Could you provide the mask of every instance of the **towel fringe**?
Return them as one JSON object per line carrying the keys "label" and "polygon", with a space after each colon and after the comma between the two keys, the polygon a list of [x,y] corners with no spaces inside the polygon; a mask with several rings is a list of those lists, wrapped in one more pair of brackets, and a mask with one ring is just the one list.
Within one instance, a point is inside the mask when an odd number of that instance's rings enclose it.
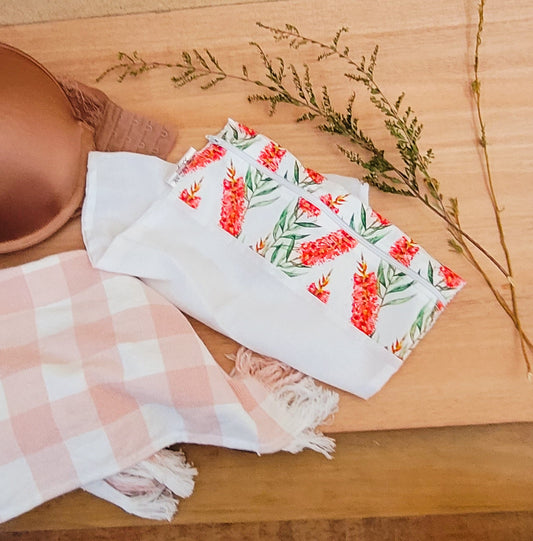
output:
{"label": "towel fringe", "polygon": [[194,477],[197,473],[196,469],[187,463],[183,452],[164,449],[146,459],[114,475],[82,487],[87,491],[116,505],[130,513],[144,518],[170,521],[177,510],[178,504],[177,497],[185,498],[192,494],[194,486]]}
{"label": "towel fringe", "polygon": [[[259,355],[241,346],[236,355],[227,356],[236,362],[230,377],[250,378],[259,382],[271,391],[262,404],[263,409],[289,434],[289,442],[281,449],[291,453],[297,453],[307,448],[322,454],[330,460],[335,449],[335,441],[317,429],[337,411],[339,397],[337,393],[316,384],[313,379],[277,360]],[[197,469],[188,464],[182,451],[163,449],[146,459],[116,474],[83,486],[85,490],[122,508],[127,512],[144,518],[170,521],[178,508],[178,498],[186,498],[192,494],[194,487],[194,477],[197,473]],[[271,450],[278,450],[279,446]]]}
{"label": "towel fringe", "polygon": [[335,449],[335,441],[318,430],[318,426],[322,424],[338,410],[339,394],[316,384],[313,379],[277,360],[262,356],[248,349],[241,347],[234,356],[227,356],[235,361],[235,366],[231,373],[231,377],[251,377],[259,381],[273,392],[264,405],[268,413],[291,435],[291,441],[281,449],[292,453],[296,453],[308,448],[322,454],[330,460]]}
{"label": "towel fringe", "polygon": [[260,355],[245,347],[241,346],[235,355],[226,355],[226,357],[234,361],[235,365],[230,375],[232,377],[236,375],[243,376],[252,376],[270,389],[275,390],[290,384],[299,382],[307,376],[282,362],[270,357]]}

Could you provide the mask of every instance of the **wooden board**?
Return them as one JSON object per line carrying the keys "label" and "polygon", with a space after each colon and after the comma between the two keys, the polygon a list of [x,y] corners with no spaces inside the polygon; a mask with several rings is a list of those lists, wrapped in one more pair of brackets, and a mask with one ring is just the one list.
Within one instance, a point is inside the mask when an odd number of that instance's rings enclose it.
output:
{"label": "wooden board", "polygon": [[191,541],[221,539],[225,541],[262,541],[266,539],[273,539],[301,541],[314,540],[385,541],[401,539],[430,539],[434,541],[456,539],[467,539],[471,541],[530,541],[533,527],[533,513],[519,512],[515,513],[489,513],[427,516],[421,517],[383,517],[358,519],[281,521],[266,521],[249,523],[179,524],[164,527],[150,526],[49,531],[10,532],[3,535],[3,541],[91,541],[114,541],[118,539],[133,539],[147,541]]}
{"label": "wooden board", "polygon": [[[243,61],[258,72],[258,60],[247,43],[251,40],[261,41],[272,56],[286,55],[285,48],[253,24],[258,20],[275,25],[296,21],[304,32],[327,41],[341,25],[352,27],[347,41],[354,57],[370,53],[377,42],[381,48],[376,75],[386,92],[393,98],[402,91],[425,125],[425,144],[432,147],[437,155],[432,172],[440,180],[444,193],[459,197],[463,226],[501,259],[496,230],[486,194],[469,88],[476,20],[476,5],[457,0],[427,4],[418,0],[394,3],[341,0],[331,2],[295,1],[219,6],[154,13],[55,22],[0,28],[0,39],[29,52],[53,71],[93,85],[97,75],[114,62],[116,52],[137,50],[148,59],[172,61],[182,49],[209,47],[229,69],[239,70]],[[443,224],[415,201],[371,191],[371,203],[438,258],[467,278],[468,284],[400,370],[381,392],[367,402],[343,393],[340,410],[327,430],[331,432],[520,421],[533,421],[533,385],[527,381],[516,334],[510,322],[473,269],[462,258],[449,252]],[[495,181],[519,288],[520,311],[525,328],[533,332],[533,290],[530,279],[532,265],[533,195],[530,188],[533,150],[533,71],[531,67],[533,6],[525,0],[487,7],[481,70],[483,97]],[[276,116],[270,118],[264,105],[247,103],[246,97],[252,90],[233,80],[203,92],[196,84],[177,90],[169,82],[169,73],[154,72],[138,80],[118,83],[111,76],[97,85],[123,106],[177,126],[181,134],[172,155],[175,160],[190,146],[202,146],[204,134],[216,132],[229,115],[263,132],[291,150],[308,166],[323,172],[359,174],[336,150],[338,140],[318,133],[311,125],[296,125],[297,111],[281,106]],[[50,253],[82,246],[78,221],[73,221],[52,239],[28,251],[0,257],[3,268]],[[324,63],[317,67],[316,78],[329,84],[340,106],[351,92],[341,65]],[[391,146],[378,115],[367,107],[364,89],[359,90],[362,121],[379,144]],[[236,348],[232,342],[198,325],[203,338],[219,361]],[[309,49],[301,49],[296,59],[311,62],[314,56]]]}
{"label": "wooden board", "polygon": [[[0,526],[0,539],[329,539],[442,539],[525,540],[531,538],[533,502],[533,423],[375,431],[379,429],[533,420],[532,387],[526,383],[518,346],[510,324],[474,272],[463,261],[447,251],[443,226],[415,203],[372,192],[372,204],[467,279],[469,283],[391,382],[368,403],[343,394],[340,411],[327,431],[358,431],[337,435],[337,454],[332,462],[310,452],[259,457],[226,449],[187,445],[184,451],[200,470],[194,495],[182,503],[173,524],[147,522],[77,490]],[[231,6],[217,7],[222,1],[187,0],[182,6],[197,6],[168,13],[109,17],[0,28],[0,38],[26,50],[58,74],[65,73],[91,85],[98,73],[113,62],[115,51],[137,49],[147,56],[171,60],[181,48],[209,46],[236,69],[243,62],[257,65],[246,42],[259,39],[274,56],[285,51],[253,26],[256,20],[276,24],[291,22],[325,40],[342,24],[352,28],[349,43],[355,56],[369,53],[377,42],[381,47],[377,76],[391,96],[403,91],[425,125],[425,142],[438,153],[432,173],[441,181],[444,193],[459,196],[464,225],[500,256],[496,235],[486,197],[469,91],[477,2],[406,0],[402,2],[366,2],[362,0],[233,2]],[[533,261],[529,247],[533,231],[530,184],[533,161],[532,38],[533,7],[524,0],[488,3],[481,70],[489,140],[496,184],[517,275],[524,325],[533,332],[532,288],[528,280]],[[119,84],[109,78],[98,85],[122,105],[178,126],[181,135],[172,157],[177,158],[189,145],[201,145],[203,135],[218,129],[229,115],[255,127],[286,145],[311,168],[353,175],[353,168],[336,153],[335,140],[318,134],[311,126],[294,125],[295,112],[281,106],[279,114],[270,119],[262,106],[246,103],[247,89],[237,84],[226,84],[206,93],[193,86],[179,91],[171,88],[166,74],[153,73],[143,80]],[[76,219],[47,242],[27,251],[0,258],[0,268],[56,252],[83,247]],[[236,345],[197,323],[196,328],[220,362]],[[321,76],[332,86],[339,101],[350,93],[337,68],[330,67]],[[379,144],[388,144],[377,117],[361,104],[361,117]],[[33,0],[16,1],[17,10],[35,4]],[[301,59],[311,60],[311,55],[301,49]]]}
{"label": "wooden board", "polygon": [[[327,520],[368,517],[403,517],[427,515],[453,515],[471,513],[533,511],[531,495],[533,491],[533,431],[530,425],[506,424],[497,426],[449,427],[434,429],[348,433],[338,435],[335,459],[330,461],[310,450],[298,454],[280,453],[261,456],[217,447],[184,445],[185,453],[199,471],[193,496],[182,501],[172,524],[226,523],[320,519]],[[38,540],[37,532],[45,530],[62,531],[131,527],[131,538],[149,524],[160,530],[161,539],[169,539],[173,528],[166,522],[151,521],[127,514],[119,508],[82,491],[78,490],[48,502],[26,514],[0,525],[0,540],[3,532],[32,531]],[[326,535],[317,539],[331,540]]]}

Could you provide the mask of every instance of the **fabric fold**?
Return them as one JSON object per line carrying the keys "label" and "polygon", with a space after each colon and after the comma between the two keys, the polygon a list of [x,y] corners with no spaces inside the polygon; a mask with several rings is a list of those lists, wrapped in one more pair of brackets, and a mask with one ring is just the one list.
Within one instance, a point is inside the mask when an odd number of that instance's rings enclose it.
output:
{"label": "fabric fold", "polygon": [[[127,153],[106,153],[92,152],[89,157],[86,196],[82,216],[82,231],[91,262],[97,268],[139,277],[185,312],[250,349],[268,357],[279,359],[304,373],[365,398],[377,392],[401,365],[401,361],[382,348],[376,346],[366,336],[354,334],[348,326],[325,318],[321,309],[312,299],[301,299],[288,288],[279,286],[286,278],[263,266],[255,254],[245,246],[228,247],[229,240],[221,231],[199,227],[187,212],[179,213],[174,212],[175,197],[167,181],[175,171],[175,165],[156,158]],[[278,340],[288,331],[302,339]],[[240,259],[238,266],[230,256],[232,250],[238,250]],[[251,277],[262,277],[259,283]],[[321,333],[309,332],[321,328]],[[368,193],[362,188],[363,197]]]}
{"label": "fabric fold", "polygon": [[5,484],[0,496],[0,523],[80,486],[138,515],[168,519],[176,510],[176,497],[186,497],[192,489],[194,470],[179,453],[163,451],[166,447],[181,443],[209,444],[262,453],[310,448],[330,457],[334,443],[319,432],[318,427],[336,408],[338,396],[308,380],[282,386],[274,391],[259,378],[238,368],[232,378],[218,365],[186,319],[172,304],[136,278],[93,269],[84,250],[50,256],[38,261],[0,271],[0,421],[0,477]]}
{"label": "fabric fold", "polygon": [[[96,153],[90,154],[85,204],[82,213],[82,234],[92,263],[98,268],[139,277],[188,314],[253,351],[277,359],[313,377],[366,399],[379,391],[404,362],[465,282],[453,271],[430,256],[419,244],[368,205],[365,190],[352,178],[353,190],[346,190],[346,178],[339,183],[301,164],[289,151],[267,137],[230,119],[219,134],[207,137],[208,142],[201,150],[188,152],[173,170],[164,162],[124,153],[106,156]],[[145,182],[162,187],[158,194],[141,185]],[[133,186],[139,199],[134,203],[129,201]]]}

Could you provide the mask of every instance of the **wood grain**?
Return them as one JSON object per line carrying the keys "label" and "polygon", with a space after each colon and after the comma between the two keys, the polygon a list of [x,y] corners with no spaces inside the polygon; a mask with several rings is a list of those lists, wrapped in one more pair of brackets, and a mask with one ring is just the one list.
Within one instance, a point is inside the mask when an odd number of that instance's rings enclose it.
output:
{"label": "wood grain", "polygon": [[279,539],[283,541],[410,541],[420,539],[436,541],[509,541],[530,541],[533,528],[533,513],[486,513],[459,515],[443,515],[415,517],[384,517],[361,519],[287,521],[173,525],[165,527],[155,526],[104,528],[58,531],[11,532],[1,535],[2,541],[115,541],[119,539],[127,539],[133,541],[196,541],[200,540],[247,541],[259,541],[269,539]]}
{"label": "wood grain", "polygon": [[[220,523],[304,520],[334,520],[373,517],[456,514],[487,512],[533,511],[533,475],[533,429],[531,425],[507,424],[496,426],[459,427],[415,430],[349,433],[337,435],[338,446],[335,459],[330,461],[310,451],[294,455],[283,453],[262,456],[215,447],[184,445],[183,450],[199,471],[194,494],[182,502],[172,524]],[[0,526],[0,531],[74,530],[95,528],[164,525],[128,515],[118,508],[81,491],[76,491],[45,504]]]}
{"label": "wood grain", "polygon": [[[510,323],[470,265],[447,250],[447,235],[441,223],[413,201],[371,191],[372,205],[422,244],[428,251],[465,277],[468,284],[401,369],[380,393],[367,402],[342,393],[340,410],[326,430],[339,434],[336,458],[330,463],[311,453],[259,457],[224,449],[186,446],[186,452],[201,470],[195,494],[183,504],[172,526],[154,525],[156,533],[169,540],[180,524],[314,520],[341,521],[372,517],[448,515],[451,529],[446,530],[446,519],[429,519],[429,539],[462,539],[458,529],[473,527],[472,539],[503,539],[507,528],[511,539],[527,539],[532,530],[530,513],[515,515],[514,511],[533,511],[533,386],[527,382],[517,339]],[[369,54],[377,42],[380,46],[377,76],[384,90],[393,97],[403,91],[425,125],[425,143],[437,152],[433,170],[446,194],[459,196],[463,226],[498,256],[502,257],[486,193],[469,88],[478,3],[469,0],[388,2],[289,0],[216,6],[211,1],[196,9],[0,27],[0,39],[28,51],[53,71],[94,85],[96,76],[114,62],[117,50],[137,50],[149,59],[172,60],[181,49],[210,47],[229,68],[240,69],[241,64],[258,65],[247,41],[260,40],[274,57],[286,51],[255,26],[257,19],[277,26],[291,21],[318,38],[328,40],[342,24],[352,28],[348,41],[354,56]],[[514,263],[524,327],[533,333],[533,292],[530,276],[533,265],[533,194],[529,187],[533,168],[533,37],[533,4],[525,0],[487,4],[481,71],[483,98],[495,182]],[[360,175],[336,150],[337,140],[320,134],[310,125],[295,125],[296,111],[283,107],[271,118],[263,106],[247,104],[248,88],[229,82],[205,93],[194,86],[172,89],[168,73],[153,72],[142,79],[120,84],[109,77],[97,85],[123,106],[177,126],[181,133],[171,158],[176,159],[190,146],[202,146],[204,135],[218,130],[230,116],[258,129],[290,149],[308,166],[323,172]],[[158,539],[141,529],[152,526],[78,490],[0,526],[1,538],[66,539],[70,532],[109,538],[110,532],[99,528],[128,528],[132,538]],[[1,268],[65,250],[83,247],[78,220],[74,220],[52,238],[31,250],[0,257]],[[336,102],[341,105],[350,93],[339,64],[314,65],[312,51],[301,48],[294,60],[312,62],[314,80],[330,84]],[[399,530],[386,518],[375,518],[364,539],[417,539],[417,518],[398,519]],[[391,147],[379,118],[368,107],[362,88],[356,111],[378,145]],[[195,327],[220,363],[237,345],[196,322]],[[278,537],[289,540],[292,526],[281,524]],[[462,521],[465,513],[481,513],[472,522]],[[498,426],[456,426],[517,422]],[[487,512],[505,512],[488,518]]]}
{"label": "wood grain", "polygon": [[[384,89],[393,96],[403,90],[426,126],[426,143],[437,151],[434,172],[445,192],[459,197],[464,226],[501,257],[484,181],[474,125],[469,85],[476,16],[474,4],[457,0],[445,3],[433,2],[430,10],[417,0],[399,4],[338,1],[334,10],[318,2],[298,1],[207,7],[203,9],[58,22],[0,28],[0,38],[33,54],[55,73],[64,73],[90,84],[111,63],[117,50],[138,50],[149,59],[170,60],[183,48],[210,47],[229,66],[239,70],[242,62],[258,65],[247,42],[251,39],[264,41],[272,55],[286,54],[281,44],[274,43],[254,24],[257,19],[275,24],[299,20],[301,28],[326,41],[340,24],[352,25],[349,43],[355,55],[372,50],[374,42],[381,45],[378,75]],[[522,421],[533,421],[533,387],[527,381],[519,344],[511,323],[474,270],[461,258],[447,251],[447,235],[442,224],[416,202],[372,191],[373,205],[469,282],[467,286],[385,389],[367,402],[343,393],[340,410],[330,430],[342,431]],[[519,286],[521,315],[526,329],[533,329],[533,290],[529,279],[533,258],[530,246],[533,230],[533,193],[527,187],[533,157],[533,106],[528,89],[533,83],[533,72],[529,59],[533,6],[524,0],[506,4],[506,8],[488,7],[481,68],[484,101],[495,180]],[[177,159],[190,145],[201,146],[204,134],[217,131],[229,115],[259,129],[293,151],[305,164],[318,170],[347,174],[359,173],[335,151],[336,140],[318,134],[311,125],[295,125],[296,111],[284,107],[271,119],[263,106],[247,104],[248,87],[228,82],[207,93],[193,85],[179,90],[172,88],[168,73],[154,71],[143,79],[120,84],[110,77],[97,85],[124,106],[178,126],[181,135],[172,155]],[[77,224],[72,224],[48,242],[26,252],[0,257],[2,267],[64,249],[83,246]],[[340,101],[350,92],[338,64],[312,64],[319,76],[330,83]],[[359,107],[363,122],[381,145],[390,145],[375,111],[369,111],[363,91]],[[218,359],[224,356],[217,345],[233,346],[214,334],[204,333],[205,341]],[[308,49],[299,49],[301,59],[311,61],[314,55]],[[322,22],[319,26],[313,24],[312,13]],[[222,27],[239,31],[221,32]]]}

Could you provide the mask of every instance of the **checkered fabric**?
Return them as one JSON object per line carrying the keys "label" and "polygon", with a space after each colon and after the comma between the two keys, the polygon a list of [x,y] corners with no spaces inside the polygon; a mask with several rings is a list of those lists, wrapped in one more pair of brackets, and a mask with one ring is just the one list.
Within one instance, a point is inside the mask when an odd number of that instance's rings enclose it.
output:
{"label": "checkered fabric", "polygon": [[186,442],[217,445],[260,452],[273,452],[289,446],[292,437],[287,426],[273,414],[271,393],[265,386],[249,377],[231,378],[218,366],[183,315],[162,297],[135,278],[99,271],[92,268],[84,250],[47,257],[39,261],[0,271],[0,481],[0,523],[61,494],[124,470],[171,444]]}

